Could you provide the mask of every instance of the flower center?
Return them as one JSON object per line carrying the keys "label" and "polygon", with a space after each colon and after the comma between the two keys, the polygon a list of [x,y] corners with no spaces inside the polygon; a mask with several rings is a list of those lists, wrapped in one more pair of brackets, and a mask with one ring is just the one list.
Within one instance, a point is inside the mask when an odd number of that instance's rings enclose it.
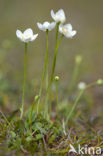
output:
{"label": "flower center", "polygon": [[67,29],[63,28],[62,27],[62,31],[65,33],[67,33]]}
{"label": "flower center", "polygon": [[23,35],[22,37],[23,41],[25,39]]}

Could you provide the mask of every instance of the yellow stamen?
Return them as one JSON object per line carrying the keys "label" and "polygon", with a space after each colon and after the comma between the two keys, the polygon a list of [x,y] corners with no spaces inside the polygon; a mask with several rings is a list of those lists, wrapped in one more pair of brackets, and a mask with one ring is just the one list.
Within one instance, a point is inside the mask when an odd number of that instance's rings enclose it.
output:
{"label": "yellow stamen", "polygon": [[62,28],[63,32],[66,33],[68,31],[64,28]]}
{"label": "yellow stamen", "polygon": [[22,36],[23,41],[24,40],[24,36]]}

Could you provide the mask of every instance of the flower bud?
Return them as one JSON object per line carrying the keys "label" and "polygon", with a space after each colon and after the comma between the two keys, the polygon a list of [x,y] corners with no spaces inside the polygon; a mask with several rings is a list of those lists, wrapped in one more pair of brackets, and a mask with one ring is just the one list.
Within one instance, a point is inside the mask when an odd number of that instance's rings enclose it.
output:
{"label": "flower bud", "polygon": [[82,90],[86,88],[86,83],[84,82],[80,82],[78,85],[78,89],[81,90]]}
{"label": "flower bud", "polygon": [[35,101],[38,101],[40,97],[41,96],[37,95],[35,97]]}
{"label": "flower bud", "polygon": [[79,64],[81,63],[83,58],[82,57],[81,55],[77,55],[75,59],[75,61],[78,65]]}
{"label": "flower bud", "polygon": [[59,81],[59,76],[55,76],[55,81]]}
{"label": "flower bud", "polygon": [[102,79],[98,79],[97,82],[98,85],[102,85],[103,84],[103,80]]}

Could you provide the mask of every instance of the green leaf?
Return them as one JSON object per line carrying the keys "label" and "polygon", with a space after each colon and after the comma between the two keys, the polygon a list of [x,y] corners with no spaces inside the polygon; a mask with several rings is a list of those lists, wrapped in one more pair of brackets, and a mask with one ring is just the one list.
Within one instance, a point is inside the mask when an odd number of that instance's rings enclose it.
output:
{"label": "green leaf", "polygon": [[28,136],[26,139],[27,142],[31,142],[32,140],[32,136]]}
{"label": "green leaf", "polygon": [[16,137],[16,133],[12,131],[10,131],[10,134],[12,138],[15,138]]}
{"label": "green leaf", "polygon": [[43,125],[39,122],[38,122],[34,124],[33,124],[32,128],[35,132],[41,129]]}
{"label": "green leaf", "polygon": [[37,134],[35,138],[37,139],[35,140],[39,140],[43,138],[43,135],[41,134]]}

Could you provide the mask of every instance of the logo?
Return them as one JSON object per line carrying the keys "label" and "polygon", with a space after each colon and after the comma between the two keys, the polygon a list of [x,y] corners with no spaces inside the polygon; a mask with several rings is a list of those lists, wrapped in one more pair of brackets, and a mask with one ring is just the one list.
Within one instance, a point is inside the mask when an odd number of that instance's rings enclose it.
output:
{"label": "logo", "polygon": [[70,148],[69,153],[71,152],[76,153],[77,153],[77,152],[74,147],[70,144]]}
{"label": "logo", "polygon": [[85,154],[92,155],[90,154],[95,155],[96,153],[96,155],[100,154],[98,155],[102,154],[102,149],[99,147],[88,147],[88,145],[84,145],[84,147],[81,147],[80,143],[77,147],[77,151],[72,144],[70,144],[70,148],[69,153],[83,154],[81,155]]}

